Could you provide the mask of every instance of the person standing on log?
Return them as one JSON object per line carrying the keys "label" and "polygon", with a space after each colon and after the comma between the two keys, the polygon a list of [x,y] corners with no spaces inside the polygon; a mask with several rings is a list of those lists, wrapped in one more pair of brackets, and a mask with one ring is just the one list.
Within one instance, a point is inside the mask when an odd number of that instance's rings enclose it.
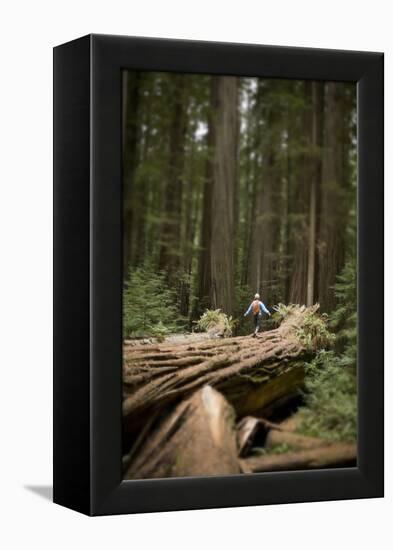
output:
{"label": "person standing on log", "polygon": [[258,332],[260,328],[260,322],[263,311],[270,316],[272,315],[260,299],[260,295],[258,293],[254,295],[254,300],[252,301],[244,315],[245,318],[251,311],[253,315],[253,320],[255,329],[252,337],[256,337]]}

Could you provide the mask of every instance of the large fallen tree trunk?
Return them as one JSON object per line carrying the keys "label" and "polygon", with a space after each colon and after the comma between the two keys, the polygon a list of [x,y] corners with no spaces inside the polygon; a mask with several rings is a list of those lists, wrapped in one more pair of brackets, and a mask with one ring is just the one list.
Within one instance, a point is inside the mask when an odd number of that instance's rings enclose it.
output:
{"label": "large fallen tree trunk", "polygon": [[273,454],[247,458],[240,461],[243,473],[292,470],[352,466],[356,466],[356,445],[347,443],[335,443],[322,446],[314,449],[304,450],[282,454]]}
{"label": "large fallen tree trunk", "polygon": [[237,426],[237,440],[240,458],[247,456],[253,447],[263,447],[266,449],[273,449],[278,446],[284,445],[288,446],[291,450],[304,450],[321,447],[330,443],[320,438],[307,436],[295,432],[294,429],[287,429],[285,423],[277,424],[262,418],[257,418],[252,416],[248,416],[241,419]]}
{"label": "large fallen tree trunk", "polygon": [[288,430],[281,426],[281,424],[273,424],[263,420],[265,427],[269,429],[266,437],[265,444],[265,448],[273,448],[282,445],[286,445],[294,450],[305,450],[320,447],[327,443],[326,441],[320,438],[308,436],[294,432],[293,430]]}
{"label": "large fallen tree trunk", "polygon": [[235,428],[235,414],[233,409],[222,395],[209,386],[206,386],[196,392],[188,399],[182,401],[170,414],[160,421],[153,420],[141,434],[138,440],[134,445],[129,456],[124,459],[125,479],[217,475],[224,475],[241,473],[237,452]]}
{"label": "large fallen tree trunk", "polygon": [[316,315],[317,305],[310,308],[298,307],[292,309],[277,329],[261,333],[258,338],[238,337],[186,344],[169,345],[165,343],[148,346],[124,346],[123,386],[124,390],[123,411],[125,431],[139,431],[142,425],[150,415],[168,405],[186,397],[199,388],[208,384],[219,390],[234,407],[239,417],[249,414],[261,414],[274,403],[297,394],[304,377],[304,363],[321,347],[327,343],[315,336],[305,344],[306,339],[301,337],[310,325],[310,316]]}

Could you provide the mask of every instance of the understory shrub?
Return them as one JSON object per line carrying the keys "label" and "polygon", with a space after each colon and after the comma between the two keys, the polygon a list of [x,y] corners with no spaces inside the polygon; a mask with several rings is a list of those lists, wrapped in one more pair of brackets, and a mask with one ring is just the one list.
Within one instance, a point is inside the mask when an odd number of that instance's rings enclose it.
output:
{"label": "understory shrub", "polygon": [[184,319],[179,315],[174,292],[167,287],[164,273],[155,271],[148,265],[131,270],[123,292],[123,334],[124,338],[133,337],[155,336],[161,338],[170,333],[179,331],[184,328]]}
{"label": "understory shrub", "polygon": [[219,309],[214,310],[206,310],[195,324],[197,330],[203,332],[214,332],[222,336],[227,337],[231,336],[236,325],[236,321],[232,317],[225,314]]}
{"label": "understory shrub", "polygon": [[306,366],[305,393],[305,406],[300,409],[300,424],[297,430],[307,435],[323,438],[334,441],[355,441],[357,430],[357,387],[356,364],[357,336],[356,268],[355,261],[349,261],[338,278],[335,287],[335,293],[337,300],[337,308],[331,313],[329,327],[336,332],[334,349],[329,351],[321,350],[311,363]]}

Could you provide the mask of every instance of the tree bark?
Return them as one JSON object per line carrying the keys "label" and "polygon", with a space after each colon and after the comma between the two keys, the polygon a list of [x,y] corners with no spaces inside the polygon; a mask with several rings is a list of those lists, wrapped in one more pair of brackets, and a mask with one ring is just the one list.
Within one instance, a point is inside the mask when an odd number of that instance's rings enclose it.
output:
{"label": "tree bark", "polygon": [[267,449],[271,449],[279,445],[286,444],[293,450],[305,450],[323,446],[328,444],[328,442],[319,438],[305,436],[301,434],[296,433],[292,430],[288,430],[280,424],[273,423],[263,418],[257,418],[253,416],[248,416],[241,419],[237,426],[237,438],[239,453],[239,457],[246,457],[253,447],[263,447]]}
{"label": "tree bark", "polygon": [[275,424],[265,420],[261,420],[261,422],[268,431],[265,442],[265,447],[269,449],[279,445],[287,445],[294,450],[305,450],[324,446],[329,443],[322,439],[303,435],[297,433],[292,430],[286,429],[285,425],[279,424]]}
{"label": "tree bark", "polygon": [[123,386],[124,390],[123,413],[125,421],[125,430],[136,431],[151,412],[183,398],[208,383],[221,392],[234,407],[238,416],[257,413],[262,414],[267,407],[271,407],[283,397],[297,394],[303,382],[304,374],[304,362],[309,360],[318,348],[327,344],[317,342],[310,348],[306,348],[296,335],[303,326],[308,314],[315,311],[315,307],[307,309],[303,307],[294,309],[277,329],[262,333],[258,338],[238,337],[186,344],[170,345],[164,343],[159,345],[124,346]]}
{"label": "tree bark", "polygon": [[289,453],[247,458],[240,461],[242,469],[244,473],[306,469],[311,469],[333,467],[356,466],[356,445],[347,443],[335,443],[316,448]]}
{"label": "tree bark", "polygon": [[214,179],[213,160],[213,155],[215,139],[215,126],[213,118],[215,91],[216,84],[213,77],[210,78],[210,108],[208,114],[207,149],[207,157],[206,162],[203,195],[201,235],[200,239],[201,245],[198,268],[199,274],[199,281],[197,315],[199,317],[203,310],[210,307],[211,269],[211,250],[212,228],[212,211],[213,213],[212,203]]}
{"label": "tree bark", "polygon": [[343,151],[343,126],[342,97],[343,89],[341,83],[329,82],[325,84],[325,118],[324,141],[322,163],[321,207],[319,223],[318,256],[318,300],[323,311],[331,311],[335,306],[334,286],[336,282],[336,277],[343,267],[345,234],[346,206],[343,193],[343,166],[344,162]]}
{"label": "tree bark", "polygon": [[296,155],[295,165],[294,188],[291,199],[291,212],[293,220],[291,229],[290,248],[292,259],[292,266],[289,290],[289,303],[306,304],[307,300],[308,266],[309,259],[308,248],[309,243],[310,199],[313,174],[311,147],[312,143],[312,125],[313,121],[312,96],[312,82],[306,80],[303,84],[302,94],[305,106],[297,128],[296,140],[301,152]]}
{"label": "tree bark", "polygon": [[260,431],[261,427],[261,423],[259,419],[252,416],[246,416],[238,423],[237,428],[237,443],[238,447],[239,457],[243,457],[247,455],[253,445],[256,435]]}
{"label": "tree bark", "polygon": [[124,228],[123,237],[123,276],[127,279],[132,251],[132,231],[134,211],[135,177],[136,168],[138,163],[139,141],[140,130],[139,125],[140,92],[141,78],[139,71],[124,77],[123,84],[123,93],[126,93],[126,99],[123,103],[125,107],[125,113],[123,113],[123,131],[124,135],[123,144],[124,187],[123,206],[123,224]]}
{"label": "tree bark", "polygon": [[173,278],[179,265],[180,251],[179,234],[180,236],[181,211],[183,184],[184,153],[186,126],[186,77],[182,75],[172,75],[171,80],[173,95],[171,99],[173,103],[171,122],[169,132],[169,150],[167,184],[165,189],[163,210],[164,220],[161,227],[161,246],[159,260],[159,269],[165,270],[169,281],[173,283]]}
{"label": "tree bark", "polygon": [[[258,162],[258,151],[256,151],[255,174],[255,190],[250,239],[249,264],[249,270],[248,283],[252,290],[261,294],[263,302],[270,303],[274,300],[273,288],[274,284],[274,271],[275,249],[277,241],[277,219],[275,213],[274,203],[276,182],[276,156],[279,146],[279,141],[277,127],[278,113],[274,106],[269,109],[266,119],[266,126],[273,129],[271,139],[266,139],[266,136],[258,135],[263,131],[259,128],[255,129],[257,133],[256,140],[262,149],[262,155]],[[262,101],[264,90],[260,82],[256,101]]]}
{"label": "tree bark", "polygon": [[319,116],[320,106],[318,100],[318,84],[312,81],[311,88],[312,110],[311,133],[311,173],[310,186],[309,219],[308,257],[307,276],[307,294],[306,305],[310,307],[314,302],[315,269],[316,257],[315,251],[316,247],[316,221],[317,199],[317,186],[320,175],[319,165],[318,142],[320,118]]}
{"label": "tree bark", "polygon": [[154,478],[217,475],[225,475],[241,473],[238,460],[234,424],[235,415],[233,409],[222,395],[209,386],[205,386],[188,399],[184,400],[161,422],[151,422],[142,433],[134,445],[129,456],[124,461],[126,468],[125,479]]}
{"label": "tree bark", "polygon": [[263,181],[258,177],[257,185],[255,215],[253,231],[251,238],[250,257],[250,269],[249,284],[253,291],[260,293],[263,299],[266,303],[270,303],[272,296],[271,288],[273,268],[273,209],[272,199],[273,181],[273,168],[274,162],[270,154],[268,155],[264,172],[265,176]]}
{"label": "tree bark", "polygon": [[214,128],[213,174],[212,205],[211,215],[212,225],[210,253],[211,277],[210,288],[211,308],[218,309],[229,315],[233,314],[234,278],[234,223],[237,153],[238,113],[238,83],[235,77],[213,76],[213,120]]}

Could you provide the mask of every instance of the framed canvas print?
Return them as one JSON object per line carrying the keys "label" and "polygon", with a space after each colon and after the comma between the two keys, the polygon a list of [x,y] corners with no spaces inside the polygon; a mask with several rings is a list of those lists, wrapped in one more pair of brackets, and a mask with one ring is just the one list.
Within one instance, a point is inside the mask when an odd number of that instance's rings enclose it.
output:
{"label": "framed canvas print", "polygon": [[54,501],[81,512],[96,515],[372,497],[383,496],[383,54],[377,53],[90,35],[54,48]]}

